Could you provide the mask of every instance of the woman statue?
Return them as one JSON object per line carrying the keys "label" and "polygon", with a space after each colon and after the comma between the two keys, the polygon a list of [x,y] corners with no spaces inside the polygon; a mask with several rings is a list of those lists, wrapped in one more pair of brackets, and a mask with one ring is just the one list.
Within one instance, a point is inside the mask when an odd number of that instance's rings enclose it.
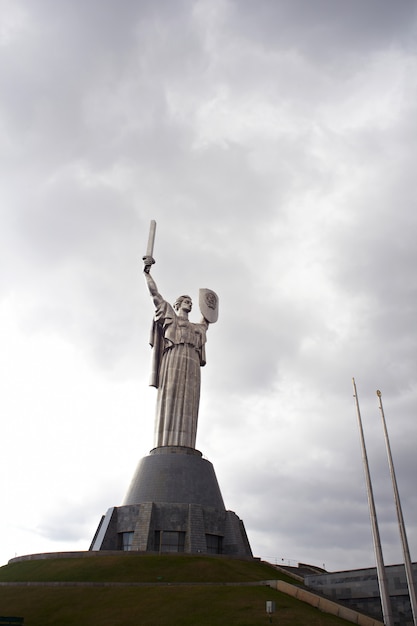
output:
{"label": "woman statue", "polygon": [[161,295],[150,273],[151,265],[155,262],[152,257],[144,256],[144,275],[155,306],[155,313],[150,342],[153,348],[153,360],[151,384],[158,389],[155,426],[155,446],[183,446],[195,448],[200,392],[200,367],[205,365],[205,354],[206,332],[210,323],[204,316],[200,323],[192,323],[187,319],[192,307],[191,298],[187,295],[179,296],[172,307]]}

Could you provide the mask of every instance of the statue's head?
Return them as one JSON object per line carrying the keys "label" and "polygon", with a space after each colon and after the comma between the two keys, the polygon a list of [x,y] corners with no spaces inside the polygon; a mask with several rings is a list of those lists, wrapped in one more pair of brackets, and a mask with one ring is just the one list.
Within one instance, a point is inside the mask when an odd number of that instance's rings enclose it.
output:
{"label": "statue's head", "polygon": [[174,306],[175,311],[178,311],[181,307],[184,302],[185,307],[186,305],[188,309],[190,311],[191,311],[192,305],[192,300],[190,296],[186,295],[182,295],[177,298],[173,306]]}

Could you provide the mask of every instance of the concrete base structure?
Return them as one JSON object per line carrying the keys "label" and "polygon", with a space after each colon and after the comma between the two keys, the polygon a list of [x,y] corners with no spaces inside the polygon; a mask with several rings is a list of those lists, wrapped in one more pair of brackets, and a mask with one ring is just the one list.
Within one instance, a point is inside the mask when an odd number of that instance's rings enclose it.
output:
{"label": "concrete base structure", "polygon": [[154,448],[149,455],[140,460],[122,506],[110,508],[101,520],[89,550],[128,550],[146,552],[176,552],[229,555],[244,558],[253,558],[243,523],[233,511],[226,511],[213,466],[210,462],[202,458],[202,453],[192,448],[173,446]]}

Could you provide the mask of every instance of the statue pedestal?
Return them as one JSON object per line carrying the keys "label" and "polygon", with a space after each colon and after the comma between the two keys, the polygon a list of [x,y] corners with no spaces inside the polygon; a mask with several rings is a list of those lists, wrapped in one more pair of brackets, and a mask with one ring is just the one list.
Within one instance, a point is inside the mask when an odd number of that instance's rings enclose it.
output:
{"label": "statue pedestal", "polygon": [[101,521],[89,550],[134,550],[146,552],[177,552],[232,555],[242,558],[253,558],[243,523],[233,511],[226,511],[213,466],[210,462],[202,458],[202,453],[192,448],[172,446],[154,448],[149,455],[140,460],[122,506],[109,509]]}

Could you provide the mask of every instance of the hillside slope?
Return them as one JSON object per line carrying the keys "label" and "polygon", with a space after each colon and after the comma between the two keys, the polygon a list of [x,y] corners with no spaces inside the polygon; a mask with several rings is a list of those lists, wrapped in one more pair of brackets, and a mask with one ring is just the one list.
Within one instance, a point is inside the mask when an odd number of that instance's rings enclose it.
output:
{"label": "hillside slope", "polygon": [[134,626],[253,626],[270,623],[264,608],[268,599],[276,602],[276,611],[271,621],[282,626],[342,626],[346,621],[323,613],[299,601],[269,588],[262,581],[285,577],[268,564],[250,561],[202,556],[121,554],[116,556],[92,556],[85,558],[40,559],[13,563],[0,568],[0,615],[23,615],[26,624],[33,626]]}

